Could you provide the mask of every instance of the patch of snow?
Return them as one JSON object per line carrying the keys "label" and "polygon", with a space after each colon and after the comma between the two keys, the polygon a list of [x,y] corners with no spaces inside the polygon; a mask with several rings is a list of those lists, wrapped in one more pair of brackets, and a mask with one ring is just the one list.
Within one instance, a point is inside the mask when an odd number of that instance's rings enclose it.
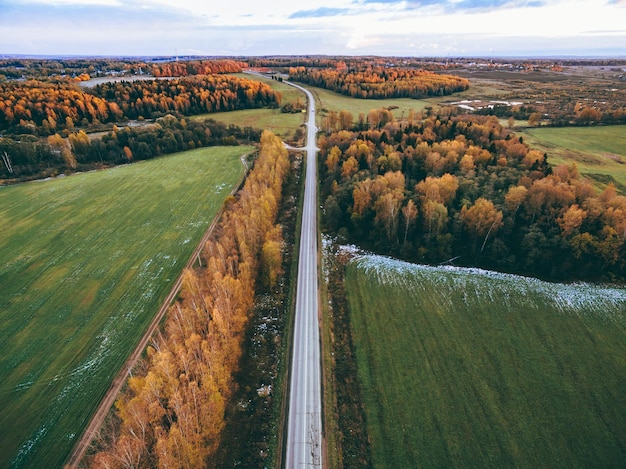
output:
{"label": "patch of snow", "polygon": [[480,269],[449,266],[431,266],[414,264],[383,256],[368,254],[355,255],[352,261],[381,284],[404,285],[418,291],[428,289],[431,300],[441,305],[453,307],[453,298],[445,292],[462,292],[463,301],[489,305],[497,304],[505,308],[513,304],[533,308],[538,307],[534,299],[539,296],[544,304],[552,304],[556,311],[577,316],[598,315],[611,322],[626,327],[626,288],[613,287],[581,283],[570,284],[545,282],[535,278]]}
{"label": "patch of snow", "polygon": [[522,102],[512,101],[507,101],[491,100],[490,103],[506,105],[507,106],[513,106],[520,105],[524,104]]}
{"label": "patch of snow", "polygon": [[258,396],[262,397],[266,397],[270,395],[272,390],[272,386],[271,384],[269,385],[262,385],[259,389],[258,387],[257,392]]}
{"label": "patch of snow", "polygon": [[25,442],[20,448],[17,455],[11,463],[11,467],[20,467],[22,464],[25,458],[32,450],[42,439],[46,435],[48,431],[46,426],[44,425],[37,430],[32,437]]}
{"label": "patch of snow", "polygon": [[224,183],[220,184],[215,186],[215,190],[217,193],[221,193],[222,192],[229,187],[228,184]]}

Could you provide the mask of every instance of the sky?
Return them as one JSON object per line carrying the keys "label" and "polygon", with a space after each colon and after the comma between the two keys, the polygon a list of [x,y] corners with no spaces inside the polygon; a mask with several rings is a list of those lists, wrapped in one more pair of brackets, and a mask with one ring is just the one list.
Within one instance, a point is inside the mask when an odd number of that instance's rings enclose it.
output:
{"label": "sky", "polygon": [[0,54],[83,56],[179,56],[192,55],[225,56],[293,55],[361,55],[439,57],[457,57],[626,56],[626,0],[254,0],[0,0]]}

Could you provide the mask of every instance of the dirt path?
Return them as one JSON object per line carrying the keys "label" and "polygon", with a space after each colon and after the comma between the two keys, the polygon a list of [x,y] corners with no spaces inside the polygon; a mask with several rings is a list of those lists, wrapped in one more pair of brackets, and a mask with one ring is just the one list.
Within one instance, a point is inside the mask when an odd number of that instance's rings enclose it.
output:
{"label": "dirt path", "polygon": [[[181,273],[136,347],[124,364],[110,386],[79,440],[76,443],[65,465],[65,469],[73,469],[77,468],[97,432],[102,426],[107,415],[125,382],[128,375],[146,348],[155,331],[179,292],[182,283],[183,269]],[[214,218],[186,265],[184,269],[191,268],[199,258],[200,253],[221,217],[222,208]],[[244,169],[240,183],[232,190],[231,196],[238,190],[248,169],[245,159],[245,154],[241,158]]]}

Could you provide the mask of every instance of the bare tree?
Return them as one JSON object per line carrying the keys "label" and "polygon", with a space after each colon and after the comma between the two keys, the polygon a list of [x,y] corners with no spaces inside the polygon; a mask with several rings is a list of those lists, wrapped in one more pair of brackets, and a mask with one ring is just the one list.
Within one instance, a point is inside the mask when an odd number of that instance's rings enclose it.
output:
{"label": "bare tree", "polygon": [[6,151],[4,151],[2,157],[2,159],[7,169],[10,174],[14,174],[14,172],[12,166],[11,158],[10,157]]}

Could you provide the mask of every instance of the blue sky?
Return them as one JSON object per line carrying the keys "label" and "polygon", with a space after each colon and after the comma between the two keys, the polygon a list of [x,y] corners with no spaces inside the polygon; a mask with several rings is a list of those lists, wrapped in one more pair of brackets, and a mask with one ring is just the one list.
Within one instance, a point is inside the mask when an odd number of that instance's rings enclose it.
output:
{"label": "blue sky", "polygon": [[626,56],[626,0],[360,0],[139,0],[0,0],[0,54],[107,55],[259,55],[292,54],[432,56],[548,56],[563,55],[586,56]]}

